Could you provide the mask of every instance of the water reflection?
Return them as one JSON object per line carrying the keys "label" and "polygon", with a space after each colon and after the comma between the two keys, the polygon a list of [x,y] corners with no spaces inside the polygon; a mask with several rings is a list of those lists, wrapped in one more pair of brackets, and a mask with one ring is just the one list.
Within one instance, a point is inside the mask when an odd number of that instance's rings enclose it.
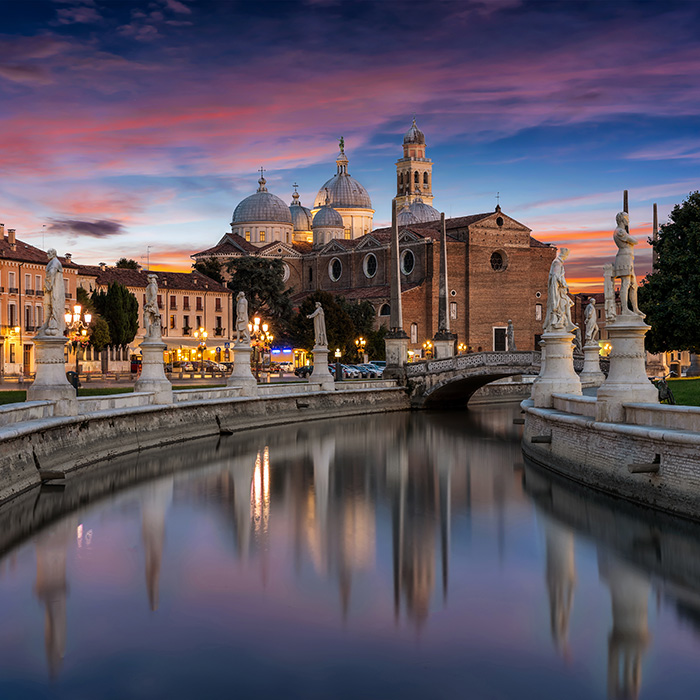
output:
{"label": "water reflection", "polygon": [[[314,638],[314,618],[341,627],[349,625],[369,642],[379,629],[386,645],[398,645],[406,632],[426,640],[420,652],[445,664],[458,649],[488,649],[498,661],[490,679],[494,697],[509,697],[518,684],[498,692],[502,664],[518,675],[512,651],[537,660],[544,678],[540,697],[558,697],[580,685],[579,664],[593,664],[602,652],[608,661],[582,697],[636,698],[643,694],[643,666],[656,650],[655,667],[663,667],[663,648],[655,650],[647,606],[653,590],[662,591],[678,615],[699,620],[700,544],[697,527],[591,496],[522,461],[517,430],[511,422],[518,409],[503,408],[469,414],[397,415],[303,425],[201,441],[156,454],[146,453],[108,463],[103,470],[69,482],[64,493],[34,494],[0,511],[0,520],[9,526],[0,537],[7,553],[2,565],[25,550],[14,543],[33,526],[44,526],[31,542],[37,563],[33,591],[44,612],[45,655],[50,677],[56,678],[70,658],[72,676],[80,675],[88,637],[81,613],[93,594],[80,577],[99,579],[99,563],[83,556],[96,536],[115,570],[129,571],[132,527],[138,526],[140,589],[125,575],[119,593],[135,603],[127,605],[125,625],[139,626],[138,599],[145,600],[167,634],[173,616],[196,616],[200,601],[186,586],[187,572],[194,569],[197,581],[217,581],[250,602],[261,630],[282,624],[272,611],[297,606],[308,611],[302,639]],[[456,690],[464,680],[463,661],[450,669]],[[542,632],[551,639],[552,657],[538,641]],[[101,501],[117,481],[127,489]],[[324,612],[332,598],[336,621]],[[69,581],[83,593],[69,596]],[[256,606],[256,598],[265,595],[265,606]],[[237,625],[232,623],[226,634],[236,635]],[[326,653],[323,641],[314,653]],[[658,672],[650,687],[658,689]]]}

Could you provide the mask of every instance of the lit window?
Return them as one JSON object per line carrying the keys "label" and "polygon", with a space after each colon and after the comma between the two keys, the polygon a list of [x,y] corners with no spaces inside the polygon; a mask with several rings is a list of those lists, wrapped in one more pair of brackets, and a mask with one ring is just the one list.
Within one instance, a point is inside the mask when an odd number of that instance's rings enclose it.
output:
{"label": "lit window", "polygon": [[344,238],[347,239],[351,239],[352,237],[351,230],[347,229],[344,232]]}
{"label": "lit window", "polygon": [[266,240],[266,232],[263,230],[259,232],[259,241],[261,242],[265,242]]}
{"label": "lit window", "polygon": [[245,231],[245,240],[250,243],[251,237],[250,231]]}

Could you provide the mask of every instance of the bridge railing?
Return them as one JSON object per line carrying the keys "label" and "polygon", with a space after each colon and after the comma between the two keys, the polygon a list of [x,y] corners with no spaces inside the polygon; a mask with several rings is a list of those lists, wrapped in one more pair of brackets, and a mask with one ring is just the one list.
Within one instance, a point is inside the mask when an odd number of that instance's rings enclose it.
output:
{"label": "bridge railing", "polygon": [[540,367],[540,351],[508,351],[502,352],[492,351],[472,353],[437,360],[427,360],[408,364],[406,368],[407,376],[418,376],[443,372],[461,370],[479,367],[513,367],[532,368],[533,372],[538,372]]}

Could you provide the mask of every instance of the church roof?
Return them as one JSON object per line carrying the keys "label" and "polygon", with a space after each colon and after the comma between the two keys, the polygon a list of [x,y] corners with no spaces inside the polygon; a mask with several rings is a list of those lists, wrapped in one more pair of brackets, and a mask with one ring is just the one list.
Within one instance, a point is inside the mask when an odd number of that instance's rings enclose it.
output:
{"label": "church roof", "polygon": [[372,209],[371,199],[366,189],[356,180],[348,174],[347,169],[349,161],[344,151],[344,142],[342,142],[340,151],[336,159],[337,173],[322,185],[315,199],[314,208],[325,206],[328,196],[330,205],[334,208],[349,208]]}
{"label": "church roof", "polygon": [[328,204],[324,204],[317,212],[313,218],[312,227],[313,229],[324,228],[333,228],[342,230],[344,226],[342,217],[333,207]]}
{"label": "church roof", "polygon": [[412,143],[421,144],[425,144],[425,137],[423,132],[417,127],[415,118],[414,118],[411,126],[404,136],[403,143],[406,144]]}
{"label": "church roof", "polygon": [[214,247],[195,253],[190,256],[194,258],[201,257],[242,255],[242,252],[249,253],[259,252],[259,248],[244,239],[245,238],[237,234],[229,233],[224,236]]}
{"label": "church roof", "polygon": [[293,200],[289,207],[292,219],[294,231],[311,231],[312,219],[311,211],[302,205],[301,206],[300,197],[296,189],[297,185],[295,185],[295,190],[292,196]]}
{"label": "church roof", "polygon": [[267,191],[265,178],[261,176],[257,192],[242,200],[235,209],[233,214],[232,223],[236,224],[252,222],[268,222],[292,224],[292,215],[288,206],[277,196]]}

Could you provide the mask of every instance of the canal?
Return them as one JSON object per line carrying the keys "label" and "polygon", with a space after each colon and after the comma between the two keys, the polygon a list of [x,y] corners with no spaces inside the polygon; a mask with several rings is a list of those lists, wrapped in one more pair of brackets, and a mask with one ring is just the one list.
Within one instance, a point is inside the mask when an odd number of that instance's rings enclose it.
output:
{"label": "canal", "polygon": [[700,527],[586,492],[522,460],[517,404],[447,413],[399,413],[323,421],[229,435],[132,455],[71,477],[64,488],[44,487],[0,508],[0,694],[1,698],[240,698],[497,699],[694,698],[700,686]]}

